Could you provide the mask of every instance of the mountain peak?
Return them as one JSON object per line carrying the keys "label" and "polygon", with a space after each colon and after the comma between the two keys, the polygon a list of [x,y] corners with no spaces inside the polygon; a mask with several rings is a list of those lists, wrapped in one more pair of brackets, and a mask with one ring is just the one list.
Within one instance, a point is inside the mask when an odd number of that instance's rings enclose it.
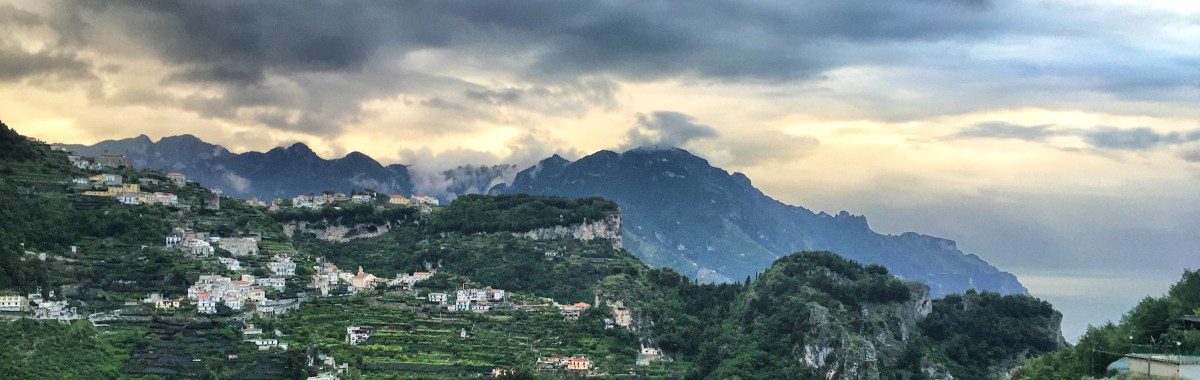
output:
{"label": "mountain peak", "polygon": [[302,142],[297,142],[285,149],[289,152],[294,153],[299,153],[309,155],[315,155],[315,151],[314,153],[309,146]]}
{"label": "mountain peak", "polygon": [[[190,134],[183,134],[179,135],[162,137],[157,143],[172,142],[188,142],[201,143],[208,144],[196,136]],[[146,136],[144,134],[138,138]]]}
{"label": "mountain peak", "polygon": [[539,162],[540,165],[547,166],[562,166],[571,162],[556,153],[551,156]]}

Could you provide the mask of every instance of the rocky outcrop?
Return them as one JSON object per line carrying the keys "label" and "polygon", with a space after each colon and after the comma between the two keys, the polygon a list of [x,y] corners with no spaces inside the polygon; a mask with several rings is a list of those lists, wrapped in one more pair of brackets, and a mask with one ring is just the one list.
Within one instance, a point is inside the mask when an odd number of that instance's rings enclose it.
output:
{"label": "rocky outcrop", "polygon": [[[913,282],[909,286],[913,296],[911,301],[905,303],[863,304],[858,312],[861,316],[859,325],[855,327],[848,326],[838,319],[835,312],[817,303],[810,303],[804,342],[801,357],[794,358],[828,379],[837,378],[880,379],[884,369],[894,367],[898,359],[909,346],[910,340],[919,330],[918,323],[931,313],[932,309],[928,286]],[[942,372],[940,363],[921,363],[930,369],[927,373],[933,378],[949,378]]]}
{"label": "rocky outcrop", "polygon": [[602,239],[611,241],[614,249],[622,249],[623,245],[621,235],[621,219],[620,214],[614,213],[602,220],[591,221],[569,226],[560,226],[541,228],[535,230],[513,234],[514,236],[539,240],[562,238],[572,238],[583,241]]}
{"label": "rocky outcrop", "polygon": [[327,219],[319,222],[296,221],[288,222],[283,225],[283,231],[288,237],[292,237],[296,232],[303,232],[313,234],[325,241],[342,243],[357,239],[374,237],[382,235],[390,231],[393,226],[393,222],[389,221],[381,224],[367,223],[356,224],[352,226],[348,226],[329,222]]}

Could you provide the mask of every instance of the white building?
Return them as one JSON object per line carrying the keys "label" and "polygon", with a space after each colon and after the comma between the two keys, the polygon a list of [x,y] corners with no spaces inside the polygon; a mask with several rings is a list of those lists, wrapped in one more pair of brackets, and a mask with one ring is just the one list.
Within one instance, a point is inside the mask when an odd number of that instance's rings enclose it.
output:
{"label": "white building", "polygon": [[36,319],[43,320],[48,320],[67,321],[80,319],[75,307],[70,307],[66,301],[58,301],[56,302],[41,302],[34,310]]}
{"label": "white building", "polygon": [[196,256],[208,256],[213,254],[215,250],[210,243],[204,240],[193,237],[190,237],[183,240],[180,246],[184,251]]}
{"label": "white building", "polygon": [[296,265],[287,255],[275,255],[271,262],[267,263],[268,270],[276,276],[285,277],[295,275]]}
{"label": "white building", "polygon": [[1153,354],[1129,354],[1125,356],[1129,361],[1129,373],[1156,377],[1200,380],[1200,356]]}
{"label": "white building", "polygon": [[222,238],[219,243],[219,247],[230,252],[235,256],[246,256],[257,255],[258,251],[258,239],[251,237],[245,238]]}
{"label": "white building", "polygon": [[346,334],[347,343],[352,346],[356,346],[370,338],[370,332],[366,328],[358,326],[348,326]]}
{"label": "white building", "polygon": [[415,204],[420,205],[435,206],[439,205],[439,200],[433,196],[423,195],[412,195],[411,201]]}
{"label": "white building", "polygon": [[222,264],[228,269],[232,271],[240,271],[243,269],[239,260],[232,258],[221,257],[217,260]]}
{"label": "white building", "polygon": [[200,292],[202,293],[198,293],[195,299],[197,304],[197,311],[202,314],[212,314],[216,313],[217,302],[213,297],[206,293]]}
{"label": "white building", "polygon": [[448,298],[448,294],[443,292],[432,292],[427,295],[428,302],[435,302],[441,304],[447,302]]}
{"label": "white building", "polygon": [[187,180],[185,175],[180,173],[175,172],[167,174],[168,179],[171,180],[174,185],[178,187],[182,187],[186,185]]}
{"label": "white building", "polygon": [[286,285],[284,278],[276,277],[269,277],[267,278],[260,278],[255,281],[256,285],[258,285],[262,287],[266,287],[274,289],[277,291],[283,291]]}
{"label": "white building", "polygon": [[138,205],[142,203],[141,198],[138,193],[125,192],[123,193],[119,193],[116,198],[118,202],[128,205]]}
{"label": "white building", "polygon": [[30,310],[30,306],[29,301],[26,297],[17,295],[9,295],[5,296],[0,296],[0,311],[9,312],[25,312]]}

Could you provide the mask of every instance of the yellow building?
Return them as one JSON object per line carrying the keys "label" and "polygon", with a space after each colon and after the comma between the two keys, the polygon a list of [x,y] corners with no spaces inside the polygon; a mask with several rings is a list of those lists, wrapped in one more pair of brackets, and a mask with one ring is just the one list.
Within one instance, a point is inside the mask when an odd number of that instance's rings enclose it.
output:
{"label": "yellow building", "polygon": [[140,193],[140,185],[136,184],[122,184],[119,186],[113,186],[104,191],[87,191],[82,194],[92,196],[111,197],[115,197],[119,194],[126,193]]}

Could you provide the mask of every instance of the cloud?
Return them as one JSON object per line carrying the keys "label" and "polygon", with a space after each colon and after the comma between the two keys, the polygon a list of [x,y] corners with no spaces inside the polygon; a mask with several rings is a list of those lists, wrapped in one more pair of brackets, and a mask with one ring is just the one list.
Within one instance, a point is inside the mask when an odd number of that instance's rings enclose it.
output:
{"label": "cloud", "polygon": [[1043,141],[1049,137],[1059,135],[1060,132],[1051,130],[1054,126],[1049,124],[1029,126],[1025,126],[1004,122],[995,121],[976,124],[963,129],[954,135],[955,138],[988,138],[1015,139],[1029,141]]}
{"label": "cloud", "polygon": [[56,82],[77,81],[89,81],[97,78],[92,71],[92,64],[74,54],[45,49],[36,51],[26,51],[17,46],[5,44],[0,40],[0,81],[17,82],[33,78],[45,78]]}
{"label": "cloud", "polygon": [[242,193],[249,189],[251,182],[249,179],[240,176],[232,172],[223,172],[222,178],[237,192]]}
{"label": "cloud", "polygon": [[[90,92],[93,101],[114,106],[125,99],[118,94],[153,88],[163,96],[154,104],[188,111],[218,123],[263,127],[328,139],[345,132],[345,128],[380,120],[367,108],[377,102],[404,99],[426,102],[433,115],[408,119],[426,134],[442,129],[467,130],[481,121],[525,125],[538,116],[584,118],[591,110],[616,108],[625,84],[680,80],[689,85],[755,83],[785,97],[800,97],[812,105],[811,112],[832,116],[900,120],[973,111],[989,107],[1056,106],[1066,108],[1124,108],[1164,113],[1188,112],[1200,97],[1195,91],[1200,73],[1200,53],[1169,46],[1184,46],[1189,17],[1115,5],[1042,4],[1036,2],[948,1],[879,2],[860,0],[749,3],[717,0],[677,3],[627,1],[551,3],[533,1],[484,3],[430,2],[240,2],[218,1],[98,2],[65,0],[35,10],[2,5],[0,26],[11,46],[47,46],[46,50],[3,58],[17,68],[0,67],[0,79],[54,75],[80,79],[94,64],[148,75],[102,74],[106,88]],[[1181,40],[1179,44],[1126,37],[1160,35]]]}
{"label": "cloud", "polygon": [[1189,162],[1200,163],[1200,146],[1196,146],[1188,149],[1185,149],[1180,155],[1181,158]]}
{"label": "cloud", "polygon": [[436,152],[426,147],[418,149],[404,149],[399,152],[399,161],[409,163],[409,169],[414,185],[414,191],[435,196],[444,199],[452,199],[459,195],[471,193],[481,193],[500,183],[510,183],[518,171],[554,154],[571,158],[580,157],[582,152],[567,145],[544,130],[532,130],[507,142],[508,152],[504,153],[486,152],[472,149],[456,148]]}
{"label": "cloud", "polygon": [[[1091,128],[1057,128],[1051,124],[1027,126],[997,121],[992,121],[977,124],[967,127],[948,137],[948,139],[979,138],[1006,139],[1015,139],[1034,142],[1045,142],[1048,138],[1058,136],[1077,136],[1095,152],[1100,153],[1115,151],[1142,151],[1200,141],[1200,129],[1184,132],[1159,132],[1147,127],[1125,128],[1118,128],[1106,126],[1099,126]],[[1192,156],[1185,152],[1179,156],[1187,160]]]}
{"label": "cloud", "polygon": [[625,142],[621,145],[621,150],[645,146],[682,147],[695,140],[717,137],[719,135],[715,128],[707,125],[697,123],[693,117],[682,113],[667,111],[655,111],[648,115],[638,113],[635,127],[625,133]]}
{"label": "cloud", "polygon": [[1161,133],[1145,127],[1126,129],[1122,129],[1110,127],[1099,127],[1083,133],[1084,139],[1093,146],[1102,149],[1127,150],[1145,150],[1165,145],[1171,145],[1200,140],[1200,129],[1185,134],[1177,132]]}

